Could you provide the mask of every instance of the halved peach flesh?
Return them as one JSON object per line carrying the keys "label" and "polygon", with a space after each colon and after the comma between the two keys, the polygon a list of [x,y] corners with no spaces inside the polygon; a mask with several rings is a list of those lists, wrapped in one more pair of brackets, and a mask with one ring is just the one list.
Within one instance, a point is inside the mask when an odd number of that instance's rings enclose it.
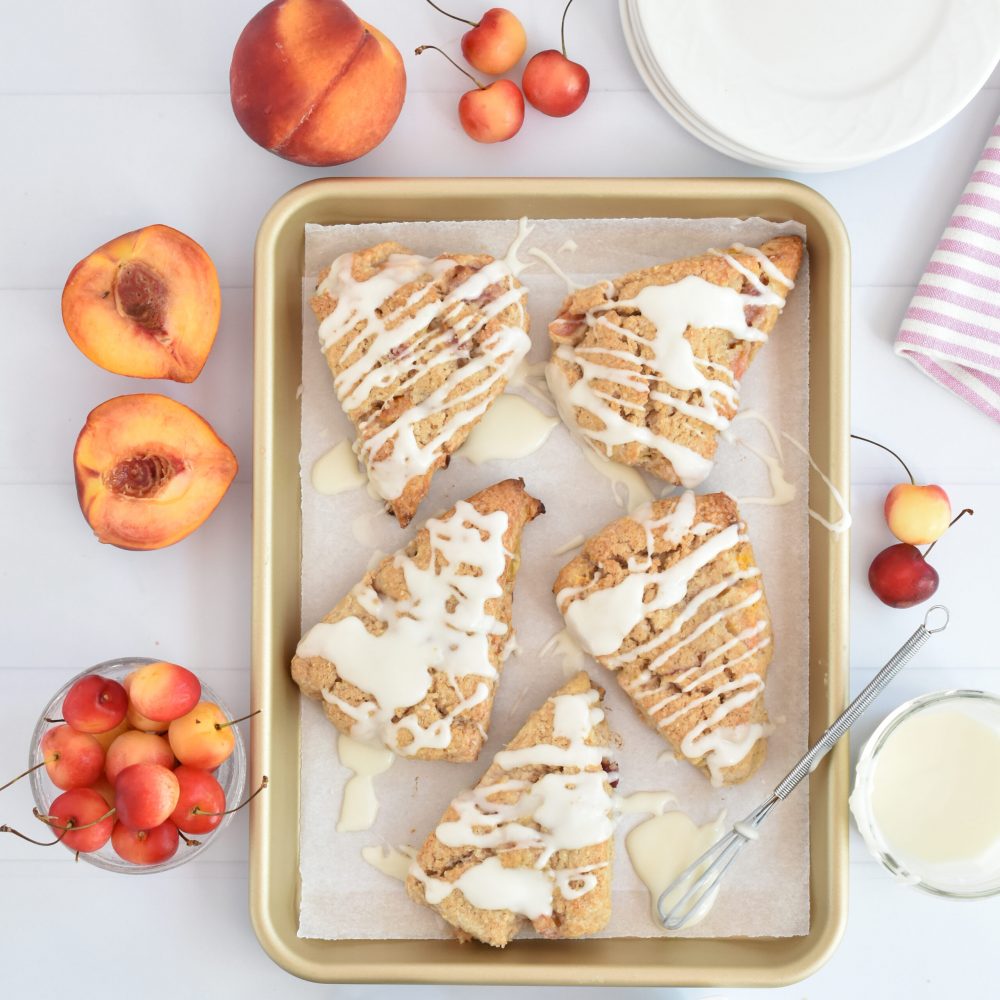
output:
{"label": "halved peach flesh", "polygon": [[217,333],[222,302],[215,265],[204,249],[187,235],[164,225],[154,225],[123,235],[98,248],[73,268],[62,295],[63,321],[71,339],[91,361],[116,374],[147,378],[165,378],[183,382],[193,381],[202,370]]}
{"label": "halved peach flesh", "polygon": [[100,541],[128,549],[157,549],[177,542],[198,528],[216,507],[237,473],[237,460],[231,450],[200,415],[182,404],[159,394],[135,394],[112,398],[91,411],[77,441],[74,456],[77,491],[82,511]]}

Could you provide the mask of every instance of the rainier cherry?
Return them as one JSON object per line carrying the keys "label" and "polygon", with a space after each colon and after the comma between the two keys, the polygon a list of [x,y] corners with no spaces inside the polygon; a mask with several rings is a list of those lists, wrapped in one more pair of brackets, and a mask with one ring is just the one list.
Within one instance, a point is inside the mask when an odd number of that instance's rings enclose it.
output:
{"label": "rainier cherry", "polygon": [[171,769],[176,761],[167,739],[159,735],[135,730],[131,730],[118,737],[107,751],[105,767],[105,773],[109,781],[114,784],[118,776],[126,767],[140,763],[155,763]]}
{"label": "rainier cherry", "polygon": [[563,12],[561,31],[561,50],[550,49],[537,53],[529,60],[522,77],[522,86],[525,98],[538,110],[550,116],[561,117],[570,115],[580,107],[589,93],[590,79],[588,71],[581,65],[568,59],[566,54],[565,35],[566,16],[573,0],[569,0]]}
{"label": "rainier cherry", "polygon": [[105,755],[98,741],[91,735],[78,732],[68,725],[61,725],[47,731],[41,739],[41,748],[47,773],[51,781],[60,789],[67,790],[91,785],[101,776]]}
{"label": "rainier cherry", "polygon": [[524,100],[516,84],[509,80],[503,79],[484,85],[458,66],[449,56],[436,46],[420,46],[415,51],[420,54],[428,49],[438,51],[476,84],[476,89],[467,92],[460,98],[458,109],[460,122],[467,135],[480,143],[492,143],[505,141],[513,137],[522,127],[524,116]]}
{"label": "rainier cherry", "polygon": [[180,794],[178,802],[170,818],[184,832],[192,834],[203,834],[211,832],[219,825],[226,807],[225,793],[221,785],[209,771],[182,765],[174,771],[180,786]]}
{"label": "rainier cherry", "polygon": [[462,52],[469,64],[479,71],[492,75],[501,75],[511,69],[522,57],[526,48],[526,33],[520,20],[507,8],[491,8],[476,22],[448,13],[431,0],[427,0],[431,6],[452,19],[471,25],[472,29],[463,35],[461,43]]}
{"label": "rainier cherry", "polygon": [[119,822],[115,823],[111,836],[112,845],[117,854],[124,860],[139,865],[150,865],[162,863],[170,859],[177,851],[179,840],[178,827],[168,819],[149,830],[134,830]]}
{"label": "rainier cherry", "polygon": [[148,830],[159,825],[169,818],[177,804],[179,796],[179,783],[173,772],[161,765],[152,763],[141,763],[129,766],[119,773],[115,782],[115,805],[119,822],[134,830]]}
{"label": "rainier cherry", "polygon": [[62,712],[65,721],[77,731],[92,734],[104,733],[113,730],[121,724],[125,717],[128,706],[128,695],[123,686],[116,681],[96,674],[90,674],[74,683],[64,698]]}
{"label": "rainier cherry", "polygon": [[60,842],[71,850],[86,853],[98,850],[107,843],[115,823],[113,811],[101,795],[89,788],[78,788],[66,792],[55,799],[50,806],[45,820],[53,829]]}
{"label": "rainier cherry", "polygon": [[196,675],[182,666],[165,662],[154,662],[142,666],[131,674],[128,696],[132,706],[140,715],[154,722],[169,722],[187,713],[198,703],[201,695],[201,685]]}

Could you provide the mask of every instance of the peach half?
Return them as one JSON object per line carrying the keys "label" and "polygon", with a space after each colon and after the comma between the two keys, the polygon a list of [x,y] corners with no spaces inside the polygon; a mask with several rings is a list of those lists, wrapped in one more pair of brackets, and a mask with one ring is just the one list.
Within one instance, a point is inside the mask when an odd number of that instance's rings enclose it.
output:
{"label": "peach half", "polygon": [[62,319],[72,341],[92,362],[113,373],[144,378],[162,378],[191,383],[201,372],[217,333],[222,303],[215,265],[201,246],[185,234],[164,225],[154,225],[122,235],[98,248],[72,269],[62,295]]}
{"label": "peach half", "polygon": [[91,411],[77,441],[73,459],[80,507],[100,541],[135,550],[159,549],[181,540],[201,525],[217,506],[237,473],[237,458],[204,419],[183,404],[158,394],[135,394],[112,398]]}
{"label": "peach half", "polygon": [[330,166],[356,159],[379,144],[391,130],[403,106],[407,78],[400,52],[382,33],[359,18],[343,0],[272,0],[247,23],[236,44],[230,70],[231,103],[238,122],[252,140],[277,155],[305,165]]}

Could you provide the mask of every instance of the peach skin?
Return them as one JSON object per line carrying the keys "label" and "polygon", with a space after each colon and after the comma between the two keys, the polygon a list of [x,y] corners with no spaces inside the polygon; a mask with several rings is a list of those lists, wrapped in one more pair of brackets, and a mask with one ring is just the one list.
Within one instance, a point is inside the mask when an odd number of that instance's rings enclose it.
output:
{"label": "peach skin", "polygon": [[113,373],[142,378],[162,378],[191,383],[201,372],[217,334],[221,305],[220,288],[214,264],[202,247],[185,234],[164,225],[154,225],[122,235],[98,248],[72,269],[62,295],[62,319],[72,341],[91,361]]}
{"label": "peach skin", "polygon": [[279,156],[305,165],[330,166],[356,159],[379,144],[393,127],[402,107],[406,86],[405,68],[398,50],[380,31],[360,20],[343,0],[273,0],[248,22],[236,44],[230,70],[231,106],[240,125],[255,142]]}
{"label": "peach skin", "polygon": [[92,410],[77,440],[73,458],[80,509],[100,540],[127,549],[145,550],[161,548],[183,539],[203,523],[219,503],[234,478],[238,467],[234,454],[201,416],[182,404],[158,394],[138,394],[115,397]]}

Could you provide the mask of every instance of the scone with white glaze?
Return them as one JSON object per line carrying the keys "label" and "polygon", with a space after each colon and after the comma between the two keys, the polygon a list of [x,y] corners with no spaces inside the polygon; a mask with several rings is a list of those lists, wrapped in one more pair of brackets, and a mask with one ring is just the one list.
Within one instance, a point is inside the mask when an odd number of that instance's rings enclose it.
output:
{"label": "scone with white glaze", "polygon": [[603,691],[581,671],[534,711],[508,746],[497,755],[477,785],[455,798],[416,856],[405,884],[412,899],[432,907],[456,929],[457,936],[503,948],[527,925],[549,939],[575,938],[601,931],[610,919],[614,818],[612,793],[618,780],[611,735],[602,706]]}
{"label": "scone with white glaze", "polygon": [[319,341],[333,376],[337,398],[358,432],[354,450],[363,463],[370,482],[403,527],[409,523],[429,489],[432,476],[447,463],[504,388],[508,379],[529,350],[527,293],[506,262],[484,254],[452,254],[431,258],[413,254],[397,243],[388,242],[360,251],[341,255],[322,273],[311,306],[319,321]]}
{"label": "scone with white glaze", "polygon": [[512,604],[522,531],[545,507],[527,493],[522,480],[509,479],[490,486],[426,523],[404,549],[385,558],[300,640],[290,671],[304,694],[321,703],[328,718],[340,731],[364,742],[380,742],[403,758],[475,761],[486,738],[495,692],[506,657],[513,648]]}
{"label": "scone with white glaze", "polygon": [[735,500],[723,492],[697,496],[691,492],[653,502],[614,522],[584,543],[581,552],[560,571],[552,589],[569,630],[582,647],[614,674],[644,720],[670,745],[676,755],[700,768],[717,785],[738,783],[753,774],[763,761],[770,727],[764,703],[765,679],[773,651],[770,618],[760,573]]}
{"label": "scone with white glaze", "polygon": [[644,470],[669,483],[695,487],[711,472],[719,435],[738,411],[740,379],[773,329],[803,260],[803,244],[798,236],[779,236],[754,249],[742,245],[640,270],[572,293],[549,328],[553,351],[545,374],[563,421],[579,438],[606,458]]}

